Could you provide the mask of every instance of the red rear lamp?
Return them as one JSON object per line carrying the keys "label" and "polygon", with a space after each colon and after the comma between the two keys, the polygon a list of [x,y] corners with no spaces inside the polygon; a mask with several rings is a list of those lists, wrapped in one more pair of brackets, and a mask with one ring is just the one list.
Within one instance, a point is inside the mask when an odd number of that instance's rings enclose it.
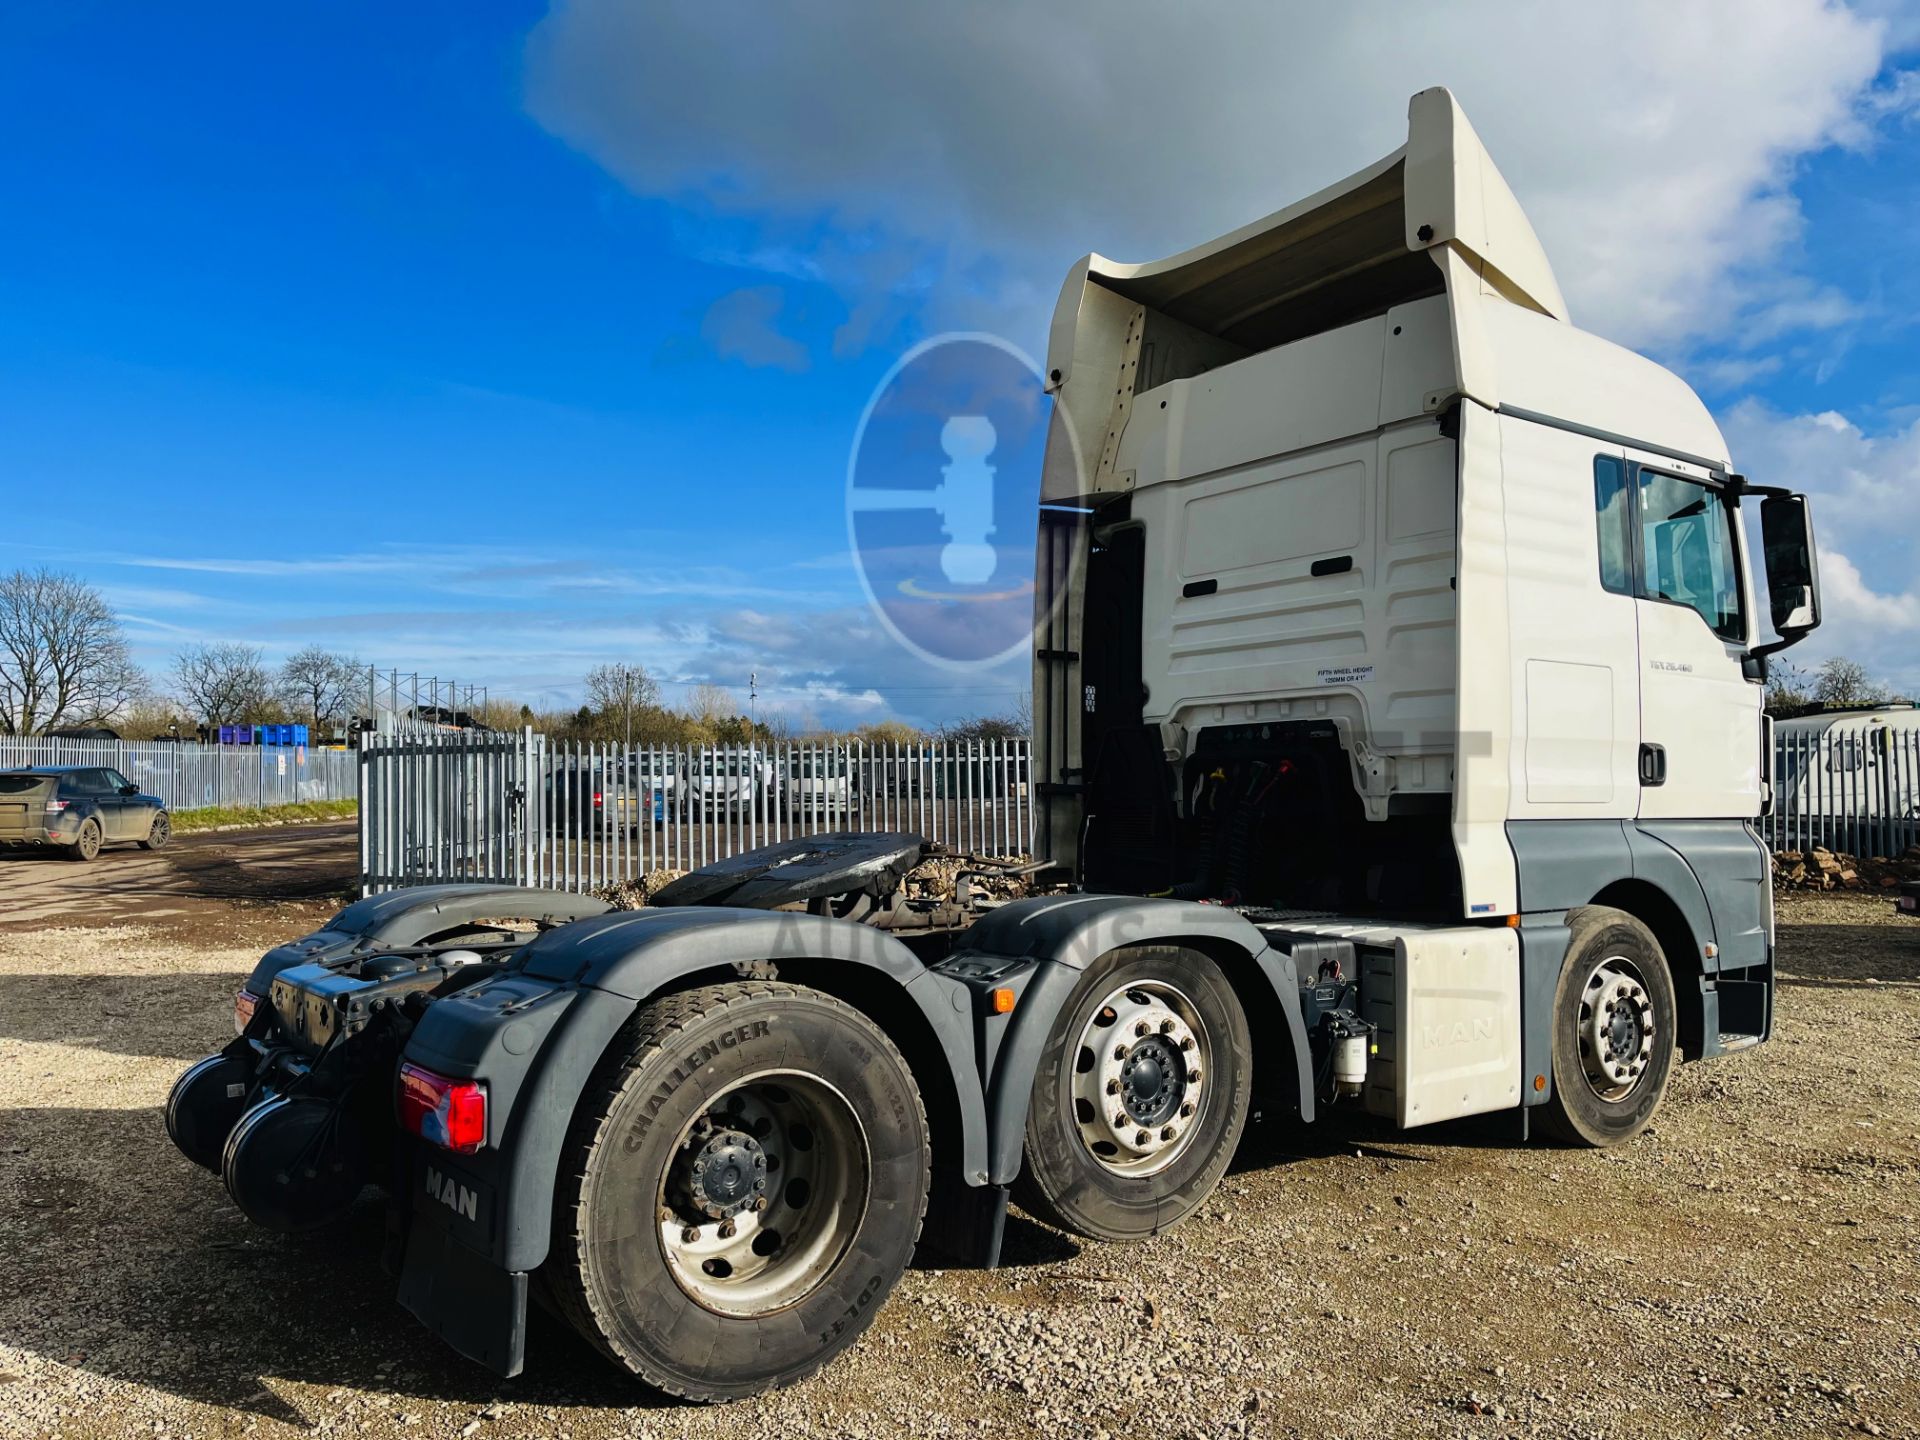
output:
{"label": "red rear lamp", "polygon": [[234,1025],[236,1035],[244,1034],[256,1013],[261,997],[243,987],[234,995]]}
{"label": "red rear lamp", "polygon": [[44,809],[46,814],[58,814],[67,810],[72,802],[62,799],[48,799],[45,803]]}
{"label": "red rear lamp", "polygon": [[430,1143],[455,1153],[470,1154],[482,1148],[487,1138],[486,1087],[479,1081],[450,1079],[410,1063],[402,1063],[399,1076],[399,1108],[402,1127]]}

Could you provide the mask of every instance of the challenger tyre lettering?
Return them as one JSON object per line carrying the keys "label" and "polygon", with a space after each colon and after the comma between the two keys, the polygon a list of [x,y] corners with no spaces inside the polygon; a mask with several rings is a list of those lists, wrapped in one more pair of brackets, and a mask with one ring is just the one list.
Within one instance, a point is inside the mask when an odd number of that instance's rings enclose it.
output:
{"label": "challenger tyre lettering", "polygon": [[866,1017],[834,997],[787,983],[749,980],[672,995],[643,1007],[616,1040],[582,1095],[563,1154],[552,1249],[541,1279],[557,1309],[590,1343],[643,1382],[674,1395],[709,1402],[740,1398],[805,1378],[858,1338],[911,1259],[928,1199],[931,1153],[925,1112],[910,1068],[892,1042]]}

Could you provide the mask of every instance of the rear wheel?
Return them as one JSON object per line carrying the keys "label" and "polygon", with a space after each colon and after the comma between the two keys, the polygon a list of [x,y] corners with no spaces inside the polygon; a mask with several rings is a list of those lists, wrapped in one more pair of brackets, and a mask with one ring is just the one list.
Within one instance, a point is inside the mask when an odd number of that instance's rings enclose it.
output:
{"label": "rear wheel", "polygon": [[806,1377],[851,1343],[864,1329],[911,1259],[929,1192],[930,1153],[927,1121],[910,1069],[886,1035],[861,1013],[823,993],[771,982],[748,982],[673,995],[640,1011],[596,1077],[570,1134],[548,1277],[557,1306],[586,1339],[635,1376],[662,1390],[701,1402],[737,1399]]}
{"label": "rear wheel", "polygon": [[1248,1026],[1230,984],[1213,959],[1190,949],[1156,946],[1117,951],[1091,966],[1058,1016],[1041,1057],[1028,1110],[1024,1166],[1015,1191],[1023,1207],[1046,1222],[1091,1238],[1137,1241],[1184,1220],[1210,1194],[1232,1157],[1246,1122],[1250,1090]]}
{"label": "rear wheel", "polygon": [[1676,1003],[1672,980],[1660,944],[1647,927],[1625,911],[1590,905],[1569,913],[1570,941],[1557,987],[1553,1016],[1553,1095],[1541,1114],[1544,1129],[1565,1143],[1598,1147],[1623,1143],[1648,1127],[1664,1096],[1675,1054]]}
{"label": "rear wheel", "polygon": [[97,820],[89,819],[82,823],[76,842],[67,852],[68,858],[82,862],[90,862],[97,858],[102,846],[102,831]]}
{"label": "rear wheel", "polygon": [[166,847],[171,835],[170,819],[165,811],[160,811],[155,814],[148,836],[140,842],[142,848],[148,850],[156,850]]}

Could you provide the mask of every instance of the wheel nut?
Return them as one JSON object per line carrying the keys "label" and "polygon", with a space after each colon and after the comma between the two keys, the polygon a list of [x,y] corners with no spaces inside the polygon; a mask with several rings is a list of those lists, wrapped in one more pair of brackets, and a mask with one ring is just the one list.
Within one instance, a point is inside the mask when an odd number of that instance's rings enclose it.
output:
{"label": "wheel nut", "polygon": [[757,1212],[764,1212],[769,1208],[770,1202],[766,1195],[761,1195],[755,1201],[752,1208]]}
{"label": "wheel nut", "polygon": [[1184,1102],[1180,1108],[1180,1114],[1182,1118],[1189,1118],[1195,1113],[1195,1105],[1191,1102]]}
{"label": "wheel nut", "polygon": [[1193,1048],[1194,1041],[1192,1037],[1188,1036],[1181,1039],[1179,1043],[1179,1047],[1182,1052],[1189,1051]]}
{"label": "wheel nut", "polygon": [[700,1233],[697,1227],[687,1226],[680,1232],[683,1243],[695,1243],[700,1237]]}
{"label": "wheel nut", "polygon": [[1129,1052],[1128,1047],[1123,1044],[1116,1046],[1113,1057],[1117,1060],[1125,1060]]}
{"label": "wheel nut", "polygon": [[1174,1139],[1178,1133],[1176,1127],[1172,1125],[1164,1126],[1159,1134],[1162,1141],[1170,1141]]}
{"label": "wheel nut", "polygon": [[737,1233],[737,1228],[733,1221],[729,1220],[721,1224],[718,1231],[719,1238],[724,1240],[733,1238]]}
{"label": "wheel nut", "polygon": [[1143,1129],[1136,1132],[1135,1139],[1136,1145],[1144,1146],[1150,1142],[1151,1138],[1150,1132]]}
{"label": "wheel nut", "polygon": [[1188,1083],[1192,1084],[1200,1082],[1201,1077],[1201,1073],[1197,1068],[1189,1070],[1187,1077]]}
{"label": "wheel nut", "polygon": [[1167,1018],[1162,1021],[1159,1027],[1160,1033],[1165,1034],[1171,1034],[1175,1028],[1175,1021],[1171,1018]]}
{"label": "wheel nut", "polygon": [[1124,1112],[1116,1112],[1112,1119],[1113,1126],[1116,1130],[1123,1129],[1128,1122],[1128,1118]]}
{"label": "wheel nut", "polygon": [[1136,1024],[1134,1033],[1138,1037],[1143,1037],[1149,1034],[1151,1028],[1146,1021],[1141,1021]]}
{"label": "wheel nut", "polygon": [[662,1206],[659,1211],[659,1219],[664,1223],[671,1223],[675,1218],[674,1211],[669,1207]]}
{"label": "wheel nut", "polygon": [[1106,1093],[1110,1095],[1116,1095],[1120,1093],[1122,1087],[1119,1079],[1115,1078],[1109,1080],[1106,1085]]}

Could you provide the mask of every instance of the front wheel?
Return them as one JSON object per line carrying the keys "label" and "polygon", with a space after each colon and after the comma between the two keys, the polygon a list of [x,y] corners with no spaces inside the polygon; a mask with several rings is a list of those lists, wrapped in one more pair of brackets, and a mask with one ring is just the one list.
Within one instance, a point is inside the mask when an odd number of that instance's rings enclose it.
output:
{"label": "front wheel", "polygon": [[1090,966],[1056,1019],[1041,1056],[1029,1104],[1023,1168],[1015,1193],[1024,1209],[1050,1224],[1096,1240],[1139,1240],[1165,1230],[1191,1214],[1210,1194],[1231,1160],[1247,1119],[1250,1094],[1250,1039],[1246,1020],[1230,983],[1212,958],[1188,948],[1148,946],[1114,952]]}
{"label": "front wheel", "polygon": [[139,842],[142,848],[150,851],[162,849],[168,844],[171,834],[170,818],[165,811],[159,811],[155,815],[147,838]]}
{"label": "front wheel", "polygon": [[1676,1002],[1671,976],[1660,944],[1644,924],[1621,910],[1589,905],[1569,913],[1570,941],[1557,986],[1552,1021],[1553,1095],[1542,1111],[1543,1128],[1565,1143],[1597,1147],[1616,1145],[1637,1135],[1649,1125],[1665,1094],[1675,1054]]}
{"label": "front wheel", "polygon": [[548,1278],[560,1310],[590,1343],[641,1380],[663,1391],[702,1402],[737,1399],[805,1378],[845,1348],[864,1330],[911,1260],[926,1205],[931,1170],[928,1125],[912,1072],[889,1038],[861,1013],[823,993],[777,982],[748,982],[688,991],[639,1011],[598,1072],[569,1136]]}

